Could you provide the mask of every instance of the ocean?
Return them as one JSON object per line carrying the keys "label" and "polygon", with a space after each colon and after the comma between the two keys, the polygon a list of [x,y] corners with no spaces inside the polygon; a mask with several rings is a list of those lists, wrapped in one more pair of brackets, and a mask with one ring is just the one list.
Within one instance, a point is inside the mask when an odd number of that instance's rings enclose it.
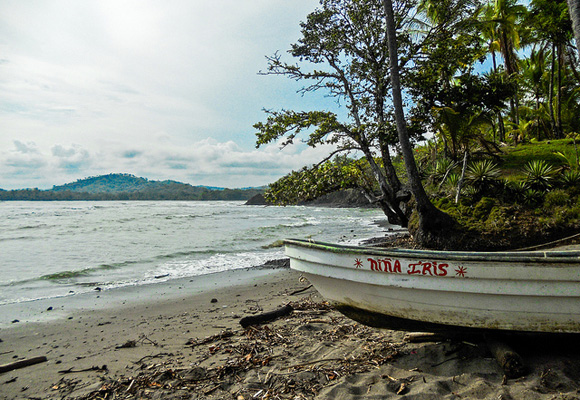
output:
{"label": "ocean", "polygon": [[355,244],[361,239],[384,235],[385,229],[375,223],[386,219],[380,210],[290,206],[282,207],[247,206],[242,202],[211,201],[207,202],[166,201],[160,202],[136,201],[120,202],[0,202],[0,315],[5,314],[2,324],[12,317],[5,311],[18,304],[20,310],[36,303],[49,304],[51,299],[66,299],[68,303],[85,294],[131,287],[130,293],[134,293],[145,287],[184,278],[192,280],[207,276],[220,272],[237,270],[263,264],[268,261],[284,257],[283,248],[274,245],[285,238],[310,238],[322,241]]}

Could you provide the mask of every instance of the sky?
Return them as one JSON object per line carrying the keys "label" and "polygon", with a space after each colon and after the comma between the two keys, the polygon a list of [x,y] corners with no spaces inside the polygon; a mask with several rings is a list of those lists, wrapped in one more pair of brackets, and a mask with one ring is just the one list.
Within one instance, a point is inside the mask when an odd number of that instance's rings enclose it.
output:
{"label": "sky", "polygon": [[265,185],[292,171],[321,160],[330,150],[326,148],[312,149],[300,144],[281,150],[278,142],[255,149],[255,123],[266,119],[263,109],[330,109],[336,105],[321,94],[302,96],[295,92],[303,85],[284,77],[259,75],[258,71],[267,69],[266,57],[278,51],[283,55],[300,36],[300,24],[319,4],[314,0],[0,0],[0,189],[36,188],[44,189],[92,176],[114,173],[127,173],[153,180],[170,179],[190,184],[235,188]]}

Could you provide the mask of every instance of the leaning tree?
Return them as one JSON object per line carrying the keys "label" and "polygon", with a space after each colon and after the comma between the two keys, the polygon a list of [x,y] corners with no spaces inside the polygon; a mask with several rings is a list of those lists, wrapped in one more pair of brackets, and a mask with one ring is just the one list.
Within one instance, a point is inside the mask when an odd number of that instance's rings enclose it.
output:
{"label": "leaning tree", "polygon": [[[384,28],[384,13],[381,3],[375,0],[322,0],[320,8],[308,15],[306,22],[301,24],[302,36],[289,52],[299,62],[294,64],[284,62],[279,53],[268,58],[268,69],[264,74],[282,75],[306,83],[301,92],[324,91],[335,99],[348,110],[348,117],[342,119],[335,113],[327,111],[268,111],[267,121],[255,124],[258,146],[283,138],[283,144],[292,143],[301,132],[307,131],[307,144],[314,147],[329,143],[337,149],[329,158],[338,153],[353,152],[363,154],[371,175],[376,185],[359,185],[369,200],[378,204],[385,213],[390,223],[407,226],[408,218],[403,209],[403,202],[409,199],[409,193],[405,191],[392,162],[392,147],[397,142],[386,101],[390,83],[389,74],[387,37]],[[407,1],[404,12],[408,12],[414,4]]]}
{"label": "leaning tree", "polygon": [[435,207],[429,199],[424,189],[414,157],[404,115],[402,92],[400,81],[399,60],[399,54],[395,20],[392,2],[391,0],[383,0],[385,12],[387,37],[388,41],[390,72],[392,98],[399,142],[404,159],[407,173],[415,199],[419,223],[415,239],[424,244],[431,245],[439,242],[441,230],[453,225],[452,218]]}
{"label": "leaning tree", "polygon": [[[325,91],[347,109],[349,116],[343,117],[328,111],[267,111],[267,120],[253,125],[257,130],[257,146],[276,141],[285,145],[296,141],[303,133],[309,146],[328,144],[335,146],[336,151],[318,165],[329,165],[325,162],[338,153],[362,154],[375,183],[374,188],[362,186],[368,199],[379,204],[391,223],[406,226],[409,221],[404,206],[412,191],[419,216],[415,238],[425,245],[439,245],[432,239],[440,236],[439,231],[452,223],[451,219],[432,205],[424,190],[412,154],[413,141],[420,138],[420,133],[412,129],[402,113],[402,98],[400,88],[391,92],[393,80],[392,72],[396,70],[403,78],[419,59],[424,59],[440,37],[449,37],[449,31],[465,13],[462,0],[447,0],[443,10],[447,16],[436,21],[428,21],[428,15],[422,12],[422,3],[414,0],[401,1],[387,7],[379,0],[321,0],[321,7],[309,15],[301,27],[302,36],[289,52],[295,59],[294,63],[285,62],[278,53],[268,58],[268,70],[261,73],[285,76],[306,83],[301,92]],[[393,152],[395,148],[401,151],[405,160],[407,185],[403,185],[393,165]],[[396,30],[396,36],[388,35],[386,27]],[[389,10],[394,12],[390,23],[386,15]]]}

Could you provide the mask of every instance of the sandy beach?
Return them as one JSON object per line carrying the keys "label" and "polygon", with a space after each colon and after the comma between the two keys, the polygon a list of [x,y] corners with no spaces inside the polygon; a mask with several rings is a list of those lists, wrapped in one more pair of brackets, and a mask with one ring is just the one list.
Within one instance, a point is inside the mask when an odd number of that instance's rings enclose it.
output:
{"label": "sandy beach", "polygon": [[[299,274],[287,269],[277,269],[246,281],[195,293],[188,286],[197,283],[184,281],[169,299],[157,294],[129,304],[117,304],[113,307],[79,308],[42,322],[15,323],[0,330],[0,364],[6,365],[24,359],[46,356],[46,361],[0,374],[0,399],[343,399],[576,399],[580,398],[580,349],[575,338],[513,337],[508,340],[522,357],[527,368],[524,377],[508,380],[480,336],[459,336],[418,343],[406,341],[407,332],[393,331],[362,326],[334,311]],[[288,304],[294,309],[291,313],[264,324],[241,328],[240,319],[277,309]]]}

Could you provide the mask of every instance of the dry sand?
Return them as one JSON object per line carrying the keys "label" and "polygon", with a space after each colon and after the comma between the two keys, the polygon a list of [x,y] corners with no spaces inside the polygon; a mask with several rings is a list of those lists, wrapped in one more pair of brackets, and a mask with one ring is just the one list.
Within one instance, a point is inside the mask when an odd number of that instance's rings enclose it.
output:
{"label": "dry sand", "polygon": [[[462,337],[434,342],[410,343],[404,340],[405,332],[375,329],[356,324],[330,308],[312,288],[297,294],[290,294],[308,286],[295,271],[281,270],[247,284],[159,301],[155,298],[136,304],[76,313],[59,320],[42,323],[23,323],[0,330],[0,365],[35,356],[47,356],[46,362],[0,374],[0,399],[312,399],[578,399],[580,384],[580,354],[576,338],[553,339],[516,337],[511,339],[529,369],[523,378],[505,380],[502,371],[480,337]],[[243,330],[239,322],[242,317],[275,309],[290,302],[296,311],[271,322]]]}

